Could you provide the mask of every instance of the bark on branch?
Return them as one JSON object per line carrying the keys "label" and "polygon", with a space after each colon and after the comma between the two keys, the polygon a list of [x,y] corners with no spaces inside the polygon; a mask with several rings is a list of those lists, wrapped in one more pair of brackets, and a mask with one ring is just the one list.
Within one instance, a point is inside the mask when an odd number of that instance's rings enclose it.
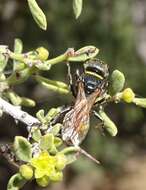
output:
{"label": "bark on branch", "polygon": [[40,124],[40,121],[36,118],[32,116],[26,112],[23,111],[17,107],[11,104],[4,100],[5,99],[0,98],[0,109],[4,112],[10,115],[15,119],[20,121],[28,126],[32,126],[36,124]]}

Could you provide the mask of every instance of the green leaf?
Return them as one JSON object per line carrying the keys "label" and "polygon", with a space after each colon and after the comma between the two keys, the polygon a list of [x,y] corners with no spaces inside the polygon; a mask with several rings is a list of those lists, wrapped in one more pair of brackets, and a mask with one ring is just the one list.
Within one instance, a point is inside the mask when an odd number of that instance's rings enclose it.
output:
{"label": "green leaf", "polygon": [[58,134],[62,126],[62,124],[58,123],[56,124],[52,127],[49,129],[49,132],[53,134],[55,136]]}
{"label": "green leaf", "polygon": [[76,19],[80,16],[81,12],[82,12],[83,0],[73,0],[73,9]]}
{"label": "green leaf", "polygon": [[27,139],[21,136],[16,136],[14,142],[14,144],[13,145],[15,154],[19,160],[21,160],[27,162],[32,158],[32,154],[31,145]]}
{"label": "green leaf", "polygon": [[14,52],[17,53],[22,53],[23,49],[23,42],[20,40],[22,39],[16,38],[14,42]]}
{"label": "green leaf", "polygon": [[33,72],[31,68],[25,68],[25,69],[18,71],[13,72],[12,75],[10,75],[7,79],[8,84],[11,85],[20,84],[26,81],[30,76]]}
{"label": "green leaf", "polygon": [[33,107],[36,105],[35,101],[29,98],[24,97],[20,97],[21,99],[21,104],[22,106]]}
{"label": "green leaf", "polygon": [[138,106],[145,108],[146,108],[146,98],[134,98],[133,100],[133,104],[134,103]]}
{"label": "green leaf", "polygon": [[17,106],[21,104],[21,98],[14,92],[10,90],[6,92],[6,97],[11,101],[13,105]]}
{"label": "green leaf", "polygon": [[115,94],[119,92],[123,89],[125,82],[125,77],[123,73],[118,70],[114,70],[112,73],[111,78],[111,90],[112,94]]}
{"label": "green leaf", "polygon": [[61,151],[60,152],[60,153],[65,155],[67,160],[66,164],[69,164],[73,162],[77,159],[77,156],[76,156],[80,149],[81,148],[77,147],[72,146],[70,147],[65,148]]}
{"label": "green leaf", "polygon": [[54,139],[54,143],[56,147],[57,147],[61,146],[63,142],[59,137],[55,137]]}
{"label": "green leaf", "polygon": [[46,121],[44,114],[44,110],[42,109],[40,110],[36,113],[36,117],[38,118],[41,123],[45,123]]}
{"label": "green leaf", "polygon": [[[16,38],[14,42],[14,53],[20,53],[18,54],[22,53],[23,49],[23,44],[21,40],[21,39]],[[13,64],[14,62],[13,67],[14,72],[16,70],[20,70],[24,67],[24,63],[21,63],[15,60],[13,60]]]}
{"label": "green leaf", "polygon": [[36,1],[37,0],[27,0],[28,2],[29,7],[33,17],[36,22],[41,29],[46,30],[47,28],[47,23],[45,14],[43,12],[38,5]]}
{"label": "green leaf", "polygon": [[51,108],[48,112],[45,117],[48,122],[50,122],[56,115],[57,117],[58,112],[59,114],[61,110],[59,106],[58,108]]}
{"label": "green leaf", "polygon": [[24,186],[24,185],[27,181],[18,173],[14,175],[9,179],[9,181],[7,186],[7,190],[18,190]]}
{"label": "green leaf", "polygon": [[18,96],[16,93],[11,90],[10,90],[5,93],[7,98],[12,102],[12,104],[17,106],[20,105],[30,107],[34,107],[35,105],[35,101],[31,99],[23,97]]}
{"label": "green leaf", "polygon": [[39,142],[40,139],[42,135],[41,134],[40,129],[36,128],[37,129],[34,129],[32,133],[32,137],[34,141]]}
{"label": "green leaf", "polygon": [[4,70],[6,66],[8,61],[8,57],[0,53],[0,73]]}
{"label": "green leaf", "polygon": [[99,114],[103,120],[104,124],[104,126],[103,127],[108,131],[111,136],[116,136],[118,131],[116,126],[113,121],[109,118],[103,110],[101,110],[100,109]]}
{"label": "green leaf", "polygon": [[77,155],[74,153],[66,155],[66,161],[67,159],[66,164],[70,164],[77,160]]}
{"label": "green leaf", "polygon": [[37,75],[36,77],[35,75],[35,79],[43,86],[50,90],[52,90],[63,94],[67,94],[69,93],[69,89],[68,85],[62,82],[58,81],[51,80],[41,76]]}
{"label": "green leaf", "polygon": [[49,133],[51,134],[47,134],[41,137],[40,144],[40,148],[43,150],[51,150],[52,146],[53,148],[54,142],[54,138],[53,134]]}
{"label": "green leaf", "polygon": [[52,155],[56,155],[58,152],[57,147],[56,149],[55,143],[49,151],[50,154]]}
{"label": "green leaf", "polygon": [[75,52],[75,55],[71,56],[69,56],[67,60],[69,61],[78,62],[83,62],[93,58],[99,53],[99,49],[94,46],[88,45],[90,46],[86,46],[80,49]]}
{"label": "green leaf", "polygon": [[3,94],[3,92],[6,92],[9,88],[9,87],[6,81],[6,76],[2,73],[0,73],[0,82],[1,80],[0,85],[0,96],[4,95]]}
{"label": "green leaf", "polygon": [[51,118],[55,116],[58,112],[58,109],[56,108],[51,108],[48,112],[46,116],[47,117],[51,117]]}

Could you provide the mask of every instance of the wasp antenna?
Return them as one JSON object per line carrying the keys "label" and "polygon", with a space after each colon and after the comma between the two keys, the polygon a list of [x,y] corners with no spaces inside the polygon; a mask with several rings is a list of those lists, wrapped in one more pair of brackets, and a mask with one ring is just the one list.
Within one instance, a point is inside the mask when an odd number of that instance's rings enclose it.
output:
{"label": "wasp antenna", "polygon": [[83,149],[80,147],[79,148],[79,152],[84,155],[91,160],[97,164],[100,164],[100,161],[99,161],[87,152]]}

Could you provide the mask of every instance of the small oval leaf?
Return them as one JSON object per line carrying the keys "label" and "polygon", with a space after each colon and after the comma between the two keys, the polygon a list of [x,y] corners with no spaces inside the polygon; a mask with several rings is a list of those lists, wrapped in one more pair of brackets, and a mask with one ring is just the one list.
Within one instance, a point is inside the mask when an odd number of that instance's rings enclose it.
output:
{"label": "small oval leaf", "polygon": [[40,148],[43,150],[51,150],[54,144],[54,138],[53,134],[49,133],[51,134],[47,134],[41,137],[40,144]]}
{"label": "small oval leaf", "polygon": [[13,145],[15,154],[18,159],[23,161],[27,162],[32,158],[32,154],[31,145],[27,139],[21,136],[16,136],[14,142],[14,144]]}
{"label": "small oval leaf", "polygon": [[[18,53],[18,54],[22,53],[23,49],[23,44],[21,40],[17,38],[16,38],[14,42],[14,53]],[[19,61],[13,60],[13,71],[14,71],[18,70],[16,71],[21,70],[22,66],[24,66],[24,63],[20,63]]]}
{"label": "small oval leaf", "polygon": [[111,88],[112,94],[115,94],[119,92],[123,89],[125,82],[125,77],[123,73],[118,70],[114,70],[112,73],[111,78]]}
{"label": "small oval leaf", "polygon": [[9,181],[7,186],[7,190],[18,190],[24,186],[24,185],[27,181],[18,173],[14,175],[9,179]]}
{"label": "small oval leaf", "polygon": [[82,11],[83,1],[84,0],[73,0],[73,9],[75,16],[76,20],[80,15]]}
{"label": "small oval leaf", "polygon": [[2,72],[5,68],[7,64],[8,60],[8,57],[0,53],[0,72]]}
{"label": "small oval leaf", "polygon": [[66,160],[66,164],[69,164],[73,162],[77,159],[77,153],[81,150],[79,149],[81,148],[72,146],[70,147],[65,148],[61,151],[60,152],[60,153],[65,155],[67,162]]}
{"label": "small oval leaf", "polygon": [[58,92],[62,94],[67,94],[69,93],[69,89],[68,85],[62,82],[58,81],[51,80],[41,76],[37,75],[36,77],[35,75],[35,78],[37,81],[38,82],[43,86],[48,89],[51,90]]}
{"label": "small oval leaf", "polygon": [[56,147],[57,147],[61,146],[63,142],[59,137],[55,137],[54,139],[54,143]]}
{"label": "small oval leaf", "polygon": [[34,141],[39,142],[40,139],[42,135],[41,136],[41,132],[40,129],[37,128],[33,130],[32,133],[32,137]]}
{"label": "small oval leaf", "polygon": [[42,109],[40,110],[36,113],[36,117],[38,118],[40,122],[45,123],[46,121],[44,114],[44,110]]}
{"label": "small oval leaf", "polygon": [[7,79],[7,81],[9,85],[13,85],[20,84],[27,80],[33,72],[31,69],[32,68],[24,68],[26,69],[21,69],[23,70],[13,72]]}
{"label": "small oval leaf", "polygon": [[30,107],[34,107],[36,105],[35,101],[29,98],[21,97],[21,105],[23,106]]}
{"label": "small oval leaf", "polygon": [[103,120],[104,124],[104,128],[108,131],[111,136],[116,136],[118,131],[116,125],[114,123],[107,115],[102,109],[101,111],[100,109],[99,114]]}
{"label": "small oval leaf", "polygon": [[76,62],[80,62],[84,61],[83,62],[93,58],[99,53],[99,49],[94,46],[90,45],[88,46],[84,46],[86,47],[81,48],[75,52],[73,56],[69,56],[67,60],[69,61]]}
{"label": "small oval leaf", "polygon": [[57,133],[59,133],[62,126],[62,124],[58,123],[56,124],[52,127],[48,129],[50,133],[51,133],[55,136],[59,134]]}
{"label": "small oval leaf", "polygon": [[133,100],[133,104],[134,103],[138,106],[145,108],[146,108],[146,98],[134,98]]}
{"label": "small oval leaf", "polygon": [[46,30],[47,28],[47,23],[45,14],[43,12],[38,5],[36,1],[37,0],[27,0],[28,2],[29,7],[33,17],[36,22],[41,29]]}
{"label": "small oval leaf", "polygon": [[14,52],[17,53],[22,53],[23,49],[23,42],[20,40],[22,39],[16,38],[14,42]]}

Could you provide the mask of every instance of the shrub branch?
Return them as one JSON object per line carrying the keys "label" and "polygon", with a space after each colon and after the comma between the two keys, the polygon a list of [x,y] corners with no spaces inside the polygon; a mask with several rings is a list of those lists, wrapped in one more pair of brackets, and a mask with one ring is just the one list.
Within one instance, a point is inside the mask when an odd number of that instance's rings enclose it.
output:
{"label": "shrub branch", "polygon": [[39,120],[36,118],[32,116],[26,112],[22,111],[19,107],[13,105],[4,100],[5,99],[0,98],[0,109],[4,112],[10,115],[15,119],[20,121],[28,126],[37,125],[35,124],[40,124]]}

